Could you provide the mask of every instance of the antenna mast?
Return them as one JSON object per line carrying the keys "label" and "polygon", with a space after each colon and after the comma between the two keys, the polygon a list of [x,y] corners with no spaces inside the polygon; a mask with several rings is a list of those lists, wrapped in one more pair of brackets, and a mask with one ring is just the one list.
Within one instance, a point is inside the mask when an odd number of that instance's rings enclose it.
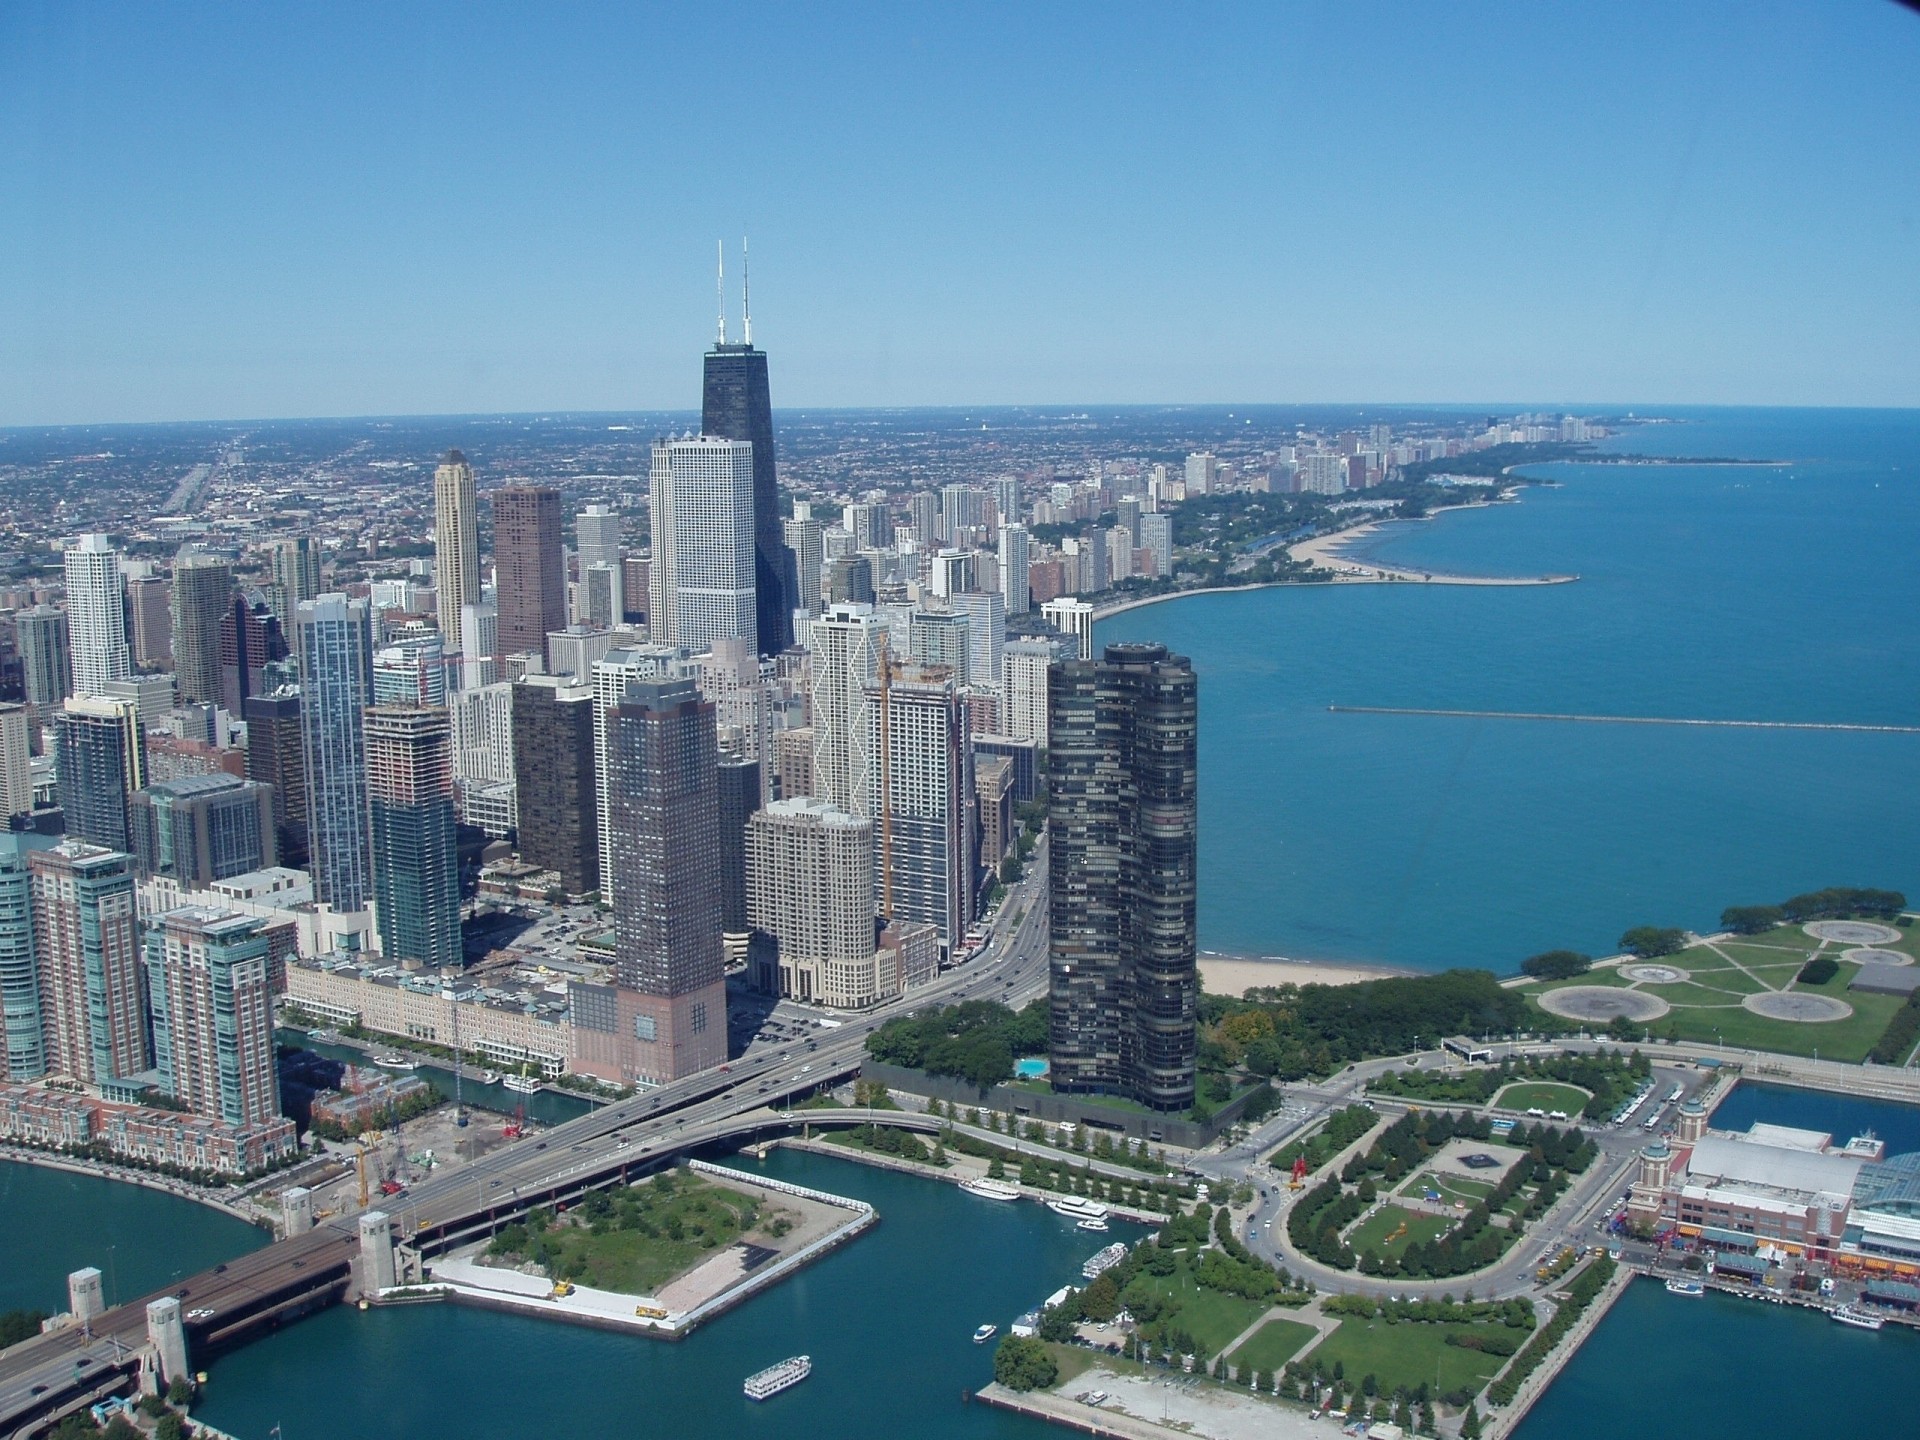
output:
{"label": "antenna mast", "polygon": [[748,260],[748,239],[743,235],[742,281],[743,285],[743,338],[748,347],[752,345],[750,311],[750,298]]}
{"label": "antenna mast", "polygon": [[716,241],[717,265],[716,295],[717,303],[717,339],[719,345],[726,345],[726,329],[724,299],[724,241]]}

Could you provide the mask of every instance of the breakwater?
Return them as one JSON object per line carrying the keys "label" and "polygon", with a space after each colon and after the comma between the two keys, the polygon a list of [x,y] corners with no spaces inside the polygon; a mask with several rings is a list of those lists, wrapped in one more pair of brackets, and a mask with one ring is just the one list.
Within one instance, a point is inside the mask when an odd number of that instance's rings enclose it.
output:
{"label": "breakwater", "polygon": [[1606,724],[1740,728],[1745,729],[1920,734],[1920,726],[1834,722],[1801,722],[1712,718],[1668,717],[1407,707],[1384,707],[1331,704],[1326,707],[1332,713],[1570,722]]}

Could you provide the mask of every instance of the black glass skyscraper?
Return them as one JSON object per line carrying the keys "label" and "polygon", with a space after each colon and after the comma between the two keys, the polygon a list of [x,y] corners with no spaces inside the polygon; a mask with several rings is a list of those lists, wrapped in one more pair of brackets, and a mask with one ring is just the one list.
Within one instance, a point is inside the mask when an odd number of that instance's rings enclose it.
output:
{"label": "black glass skyscraper", "polygon": [[797,603],[798,591],[791,554],[785,544],[779,503],[766,354],[749,343],[728,343],[721,339],[705,356],[702,433],[709,436],[747,442],[752,444],[757,639],[763,654],[776,654],[792,643],[792,612]]}
{"label": "black glass skyscraper", "polygon": [[1052,1081],[1058,1091],[1119,1094],[1163,1113],[1190,1108],[1195,1095],[1198,985],[1196,954],[1197,691],[1190,662],[1158,645],[1109,645],[1103,659],[1056,662],[1049,672],[1048,824],[1050,853],[1050,1037]]}

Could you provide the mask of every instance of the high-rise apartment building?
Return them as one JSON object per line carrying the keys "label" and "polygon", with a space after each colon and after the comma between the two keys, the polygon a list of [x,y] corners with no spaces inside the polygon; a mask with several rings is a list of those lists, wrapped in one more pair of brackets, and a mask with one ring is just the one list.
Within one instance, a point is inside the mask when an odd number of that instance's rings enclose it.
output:
{"label": "high-rise apartment building", "polygon": [[372,658],[373,703],[430,706],[445,706],[448,694],[447,674],[448,663],[442,637],[437,633],[408,635],[376,649]]}
{"label": "high-rise apartment building", "polygon": [[225,774],[185,776],[148,785],[133,794],[130,825],[139,873],[144,877],[161,876],[177,880],[184,889],[205,889],[216,881],[278,864],[272,793],[267,785]]}
{"label": "high-rise apartment building", "polygon": [[29,813],[33,807],[29,712],[23,704],[0,704],[0,830],[4,830],[10,816]]}
{"label": "high-rise apartment building", "polygon": [[145,783],[145,737],[136,702],[120,697],[75,695],[54,716],[54,755],[58,799],[64,814],[67,837],[120,852],[133,850],[128,811],[132,794]]}
{"label": "high-rise apartment building", "polygon": [[876,962],[872,821],[832,807],[815,797],[778,801],[750,817],[747,850],[749,919],[754,930],[771,939],[777,958],[777,976],[756,977],[761,988],[805,1003],[864,1009],[898,994],[898,976],[880,976]]}
{"label": "high-rise apartment building", "polygon": [[1153,556],[1154,575],[1160,579],[1173,575],[1173,518],[1170,513],[1146,512],[1139,516],[1139,548],[1146,550]]}
{"label": "high-rise apartment building", "polygon": [[478,508],[473,471],[462,452],[451,448],[435,471],[435,579],[438,628],[449,650],[459,650],[462,642],[462,609],[480,604],[480,557],[477,526]]}
{"label": "high-rise apartment building", "polygon": [[463,959],[450,717],[444,707],[376,704],[365,712],[364,731],[375,908],[381,953],[389,963],[415,963],[428,968],[461,967]]}
{"label": "high-rise apartment building", "polygon": [[367,602],[328,593],[296,607],[296,644],[301,682],[300,715],[306,785],[309,856],[316,901],[340,912],[364,909],[374,889],[367,823],[367,778],[362,716],[372,699],[370,627]]}
{"label": "high-rise apartment building", "polygon": [[933,490],[915,490],[908,498],[908,514],[917,544],[922,551],[932,551],[944,538],[945,532],[940,520],[940,494]]}
{"label": "high-rise apartment building", "polygon": [[653,446],[651,474],[653,552],[651,577],[650,632],[655,641],[702,650],[721,640],[747,639],[766,651],[759,639],[755,510],[757,477],[751,445],[705,435],[658,442]]}
{"label": "high-rise apartment building", "polygon": [[835,557],[829,564],[828,594],[827,598],[830,605],[849,604],[862,604],[870,606],[876,601],[871,561],[864,554]]}
{"label": "high-rise apartment building", "polygon": [[598,823],[595,766],[595,692],[590,685],[568,683],[562,676],[529,676],[511,685],[512,764],[516,789],[519,855],[525,863],[558,873],[560,886],[568,895],[585,895],[601,885],[600,827]]}
{"label": "high-rise apartment building", "polygon": [[967,675],[970,683],[998,690],[1000,686],[1006,627],[1004,597],[997,591],[969,590],[951,597],[949,602],[951,609],[967,618],[968,658]]}
{"label": "high-rise apartment building", "polygon": [[689,680],[632,680],[611,716],[614,864],[621,881],[615,897],[616,983],[613,987],[574,987],[577,1042],[589,1064],[613,1065],[630,1079],[664,1083],[720,1064],[727,1056],[726,994],[722,934],[721,855],[714,708]]}
{"label": "high-rise apartment building", "polygon": [[949,956],[957,950],[974,916],[978,876],[975,863],[974,788],[967,708],[950,673],[903,667],[866,685],[866,743],[872,758],[872,807],[863,811],[875,820],[877,909],[892,922],[934,925]]}
{"label": "high-rise apartment building", "polygon": [[273,1031],[271,946],[261,918],[190,905],[155,916],[146,933],[144,962],[153,1029],[155,1066],[164,1092],[193,1112],[238,1126],[271,1123],[281,1117]]}
{"label": "high-rise apartment building", "polygon": [[1043,618],[1054,627],[1081,659],[1092,659],[1093,653],[1094,606],[1089,602],[1069,596],[1047,602],[1041,607]]}
{"label": "high-rise apartment building", "polygon": [[624,616],[624,595],[622,573],[618,566],[597,563],[582,566],[577,591],[576,618],[582,625],[606,630],[622,623]]}
{"label": "high-rise apartment building", "polygon": [[858,815],[871,815],[875,780],[868,689],[879,673],[880,658],[885,645],[885,628],[869,605],[835,604],[812,626],[811,710],[814,751],[810,791],[834,807]]}
{"label": "high-rise apartment building", "polygon": [[1007,615],[1027,614],[1031,607],[1029,572],[1031,561],[1030,535],[1025,527],[1017,523],[1002,524],[999,533],[999,584]]}
{"label": "high-rise apartment building", "polygon": [[495,605],[497,612],[497,658],[520,653],[544,655],[547,634],[566,629],[566,587],[562,532],[561,496],[557,490],[543,486],[513,485],[494,492]]}
{"label": "high-rise apartment building", "polygon": [[38,1078],[47,1070],[43,1029],[40,972],[36,957],[32,889],[26,837],[0,832],[0,1077],[8,1083],[20,1083]]}
{"label": "high-rise apartment building", "polygon": [[1204,496],[1213,493],[1217,486],[1219,467],[1217,458],[1212,452],[1195,452],[1188,455],[1185,464],[1185,483],[1187,496]]}
{"label": "high-rise apartment building", "polygon": [[613,809],[610,781],[612,772],[611,713],[624,697],[630,681],[682,675],[686,669],[686,651],[663,645],[619,646],[608,651],[592,668],[592,687],[595,695],[593,765],[595,777],[601,900],[608,904],[614,903],[620,881],[614,870]]}
{"label": "high-rise apartment building", "polygon": [[461,606],[459,639],[460,661],[459,683],[462,689],[473,689],[496,683],[499,676],[497,611],[494,604],[484,603]]}
{"label": "high-rise apartment building", "polygon": [[246,778],[270,787],[276,850],[280,864],[302,869],[308,862],[308,796],[300,718],[300,697],[296,691],[285,690],[269,695],[250,695],[243,709],[247,727]]}
{"label": "high-rise apartment building", "polygon": [[1022,524],[1024,517],[1021,502],[1021,487],[1019,479],[1014,476],[1001,476],[992,481],[992,493],[994,498],[998,524],[1002,527]]}
{"label": "high-rise apartment building", "polygon": [[975,487],[961,484],[948,484],[941,489],[942,539],[955,546],[971,540],[974,532],[985,526],[988,493]]}
{"label": "high-rise apartment building", "polygon": [[67,592],[73,693],[84,697],[103,693],[106,681],[128,677],[132,672],[131,653],[126,634],[124,577],[120,568],[120,558],[105,534],[87,532],[68,545],[62,558]]}
{"label": "high-rise apartment building", "polygon": [[853,535],[855,549],[869,551],[891,550],[894,544],[893,524],[884,504],[857,502],[846,506],[843,512],[843,524],[846,530]]}
{"label": "high-rise apartment building", "polygon": [[15,618],[16,641],[22,658],[24,697],[27,703],[43,711],[59,705],[73,692],[74,677],[68,612],[42,603],[22,611]]}
{"label": "high-rise apartment building", "polygon": [[909,622],[909,656],[917,665],[938,667],[950,673],[959,685],[969,683],[970,644],[968,616],[962,612],[914,610]]}
{"label": "high-rise apartment building", "polygon": [[1001,712],[1005,733],[1015,738],[1035,741],[1043,749],[1047,742],[1048,670],[1061,657],[1063,646],[1054,640],[1025,638],[1006,642],[1003,652]]}
{"label": "high-rise apartment building", "polygon": [[807,515],[789,519],[784,522],[784,541],[792,556],[796,580],[796,610],[810,617],[817,616],[822,608],[822,568],[824,563],[823,528],[819,520]]}
{"label": "high-rise apartment building", "polygon": [[251,588],[235,593],[222,616],[219,633],[219,705],[235,717],[242,716],[247,698],[273,689],[270,678],[275,667],[288,658],[288,648],[281,624],[262,591]]}
{"label": "high-rise apartment building", "polygon": [[172,658],[171,586],[168,579],[153,573],[149,562],[141,562],[142,573],[128,575],[126,580],[133,660],[137,666],[170,665]]}
{"label": "high-rise apartment building", "polygon": [[1056,1090],[1117,1094],[1160,1112],[1184,1111],[1195,1102],[1198,983],[1196,963],[1197,688],[1190,662],[1157,645],[1113,645],[1100,661],[1066,660],[1052,670],[1048,769],[1051,1075]]}
{"label": "high-rise apartment building", "polygon": [[147,995],[140,957],[133,862],[128,854],[70,840],[51,848],[28,852],[35,952],[40,976],[40,997],[47,1071],[92,1087],[139,1074],[151,1067]]}
{"label": "high-rise apartment building", "polygon": [[[723,335],[705,357],[701,435],[751,445],[751,531],[754,551],[753,584],[756,595],[754,629],[740,634],[755,637],[762,654],[776,654],[793,642],[791,616],[798,603],[792,558],[785,545],[782,532],[766,354],[752,346],[749,320],[742,344],[728,344]],[[655,511],[655,566],[660,562],[659,518]]]}
{"label": "high-rise apartment building", "polygon": [[747,836],[750,817],[762,807],[762,766],[758,759],[720,752],[717,771],[722,873],[722,930],[729,935],[745,934],[749,929]]}
{"label": "high-rise apartment building", "polygon": [[231,567],[223,558],[188,547],[175,556],[172,581],[172,640],[175,672],[182,700],[220,703],[220,647],[222,622],[229,608],[233,586]]}
{"label": "high-rise apartment building", "polygon": [[278,603],[273,610],[284,631],[290,631],[300,603],[314,599],[321,593],[321,555],[317,543],[307,535],[278,540],[272,550],[270,564],[271,581],[278,593]]}

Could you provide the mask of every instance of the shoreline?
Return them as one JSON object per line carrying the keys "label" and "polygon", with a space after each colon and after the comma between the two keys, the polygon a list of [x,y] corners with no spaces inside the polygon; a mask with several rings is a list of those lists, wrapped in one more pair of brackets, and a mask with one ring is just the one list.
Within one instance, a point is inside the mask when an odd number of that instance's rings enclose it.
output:
{"label": "shoreline", "polygon": [[1301,960],[1289,957],[1202,953],[1197,960],[1204,992],[1240,998],[1248,989],[1289,984],[1342,986],[1389,978],[1408,978],[1433,973],[1408,967],[1362,962]]}
{"label": "shoreline", "polygon": [[202,1205],[263,1231],[272,1239],[279,1239],[279,1229],[258,1214],[250,1214],[235,1205],[208,1192],[144,1172],[79,1161],[26,1147],[9,1145],[0,1149],[0,1160],[30,1165],[112,1182],[127,1183]]}

